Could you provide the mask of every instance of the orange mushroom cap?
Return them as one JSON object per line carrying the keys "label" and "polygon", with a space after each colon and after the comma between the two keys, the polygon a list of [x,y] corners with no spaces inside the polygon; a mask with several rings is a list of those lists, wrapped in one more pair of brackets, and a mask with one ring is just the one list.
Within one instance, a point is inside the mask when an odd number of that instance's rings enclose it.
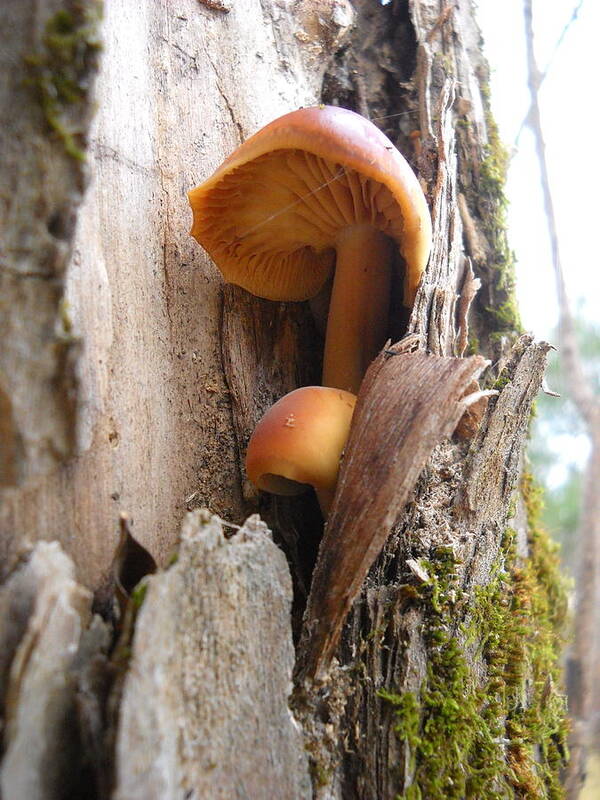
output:
{"label": "orange mushroom cap", "polygon": [[309,485],[315,488],[319,497],[332,495],[337,481],[340,459],[347,440],[356,399],[355,395],[339,389],[317,386],[296,389],[282,398],[267,411],[258,424],[249,441],[246,459],[246,469],[249,479],[259,488],[272,493],[286,495],[298,494],[306,490]]}
{"label": "orange mushroom cap", "polygon": [[227,280],[259,296],[275,300],[305,300],[316,295],[334,268],[336,240],[340,231],[350,225],[369,224],[394,240],[405,263],[404,304],[410,307],[430,252],[431,222],[424,195],[412,170],[388,138],[368,120],[345,108],[321,106],[293,111],[267,125],[238,148],[208,180],[188,193],[194,217],[191,233],[209,253]]}

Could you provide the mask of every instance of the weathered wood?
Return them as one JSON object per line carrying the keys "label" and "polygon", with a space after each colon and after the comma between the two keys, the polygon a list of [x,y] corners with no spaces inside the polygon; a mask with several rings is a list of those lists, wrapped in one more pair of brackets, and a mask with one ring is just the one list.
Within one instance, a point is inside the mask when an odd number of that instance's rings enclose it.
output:
{"label": "weathered wood", "polygon": [[[409,795],[429,797],[428,784],[438,781],[432,797],[461,797],[460,781],[477,780],[467,754],[444,774],[416,775],[424,750],[448,747],[451,726],[436,740],[431,725],[444,727],[444,694],[456,674],[436,651],[435,637],[441,637],[440,652],[457,653],[467,676],[463,691],[448,702],[467,703],[467,687],[475,693],[488,683],[491,666],[482,655],[481,643],[467,641],[462,630],[469,624],[469,606],[493,581],[494,570],[507,556],[501,545],[506,530],[532,403],[541,383],[548,345],[520,339],[506,362],[508,337],[519,321],[509,307],[507,316],[495,312],[510,296],[512,282],[502,221],[501,160],[483,98],[487,72],[470,1],[445,6],[426,0],[414,0],[408,4],[417,42],[414,81],[408,85],[399,121],[387,108],[383,68],[360,71],[365,81],[348,96],[363,99],[362,113],[381,115],[382,126],[396,128],[392,140],[416,143],[414,160],[431,202],[434,230],[433,251],[407,326],[434,353],[447,356],[473,346],[466,334],[467,317],[480,350],[498,360],[487,381],[501,373],[500,397],[491,400],[475,438],[447,443],[435,448],[404,514],[399,517],[352,610],[330,673],[314,684],[298,687],[295,705],[305,727],[314,770],[323,777],[317,796],[377,798]],[[532,733],[532,751],[515,758],[516,742],[498,739],[491,757],[510,765],[508,777],[499,771],[489,779],[483,792],[504,791],[507,798],[520,791],[554,792],[543,784],[547,762],[536,773],[535,758],[556,744],[552,787],[558,784],[557,764],[564,758],[564,730],[554,718],[556,740],[541,742],[543,732]],[[338,63],[334,91],[347,91],[354,58],[362,65],[373,50],[386,55],[384,71],[402,74],[403,61],[392,57],[393,44],[404,35],[402,6],[369,25],[370,36],[362,41],[359,24],[374,16],[370,3],[357,2],[359,27],[345,64]],[[443,600],[446,615],[441,623],[435,604],[419,600],[435,587],[446,557],[452,565],[452,588]],[[530,550],[522,512],[510,524],[517,527],[516,550],[523,566]],[[525,682],[516,694],[511,713],[533,701]],[[432,717],[428,709],[430,680],[441,689],[441,700]],[[482,287],[468,316],[476,280]],[[513,566],[509,580],[518,580],[520,566]],[[479,706],[469,722],[473,728],[483,707]],[[433,575],[421,567],[431,559]],[[517,669],[527,669],[516,653]],[[498,730],[504,730],[504,719],[497,718]],[[466,195],[458,202],[458,184]],[[485,624],[477,635],[486,638]]]}
{"label": "weathered wood", "polygon": [[92,797],[91,775],[98,798],[176,800],[190,792],[201,798],[264,797],[265,787],[277,786],[278,796],[292,800],[311,797],[311,785],[301,732],[288,707],[294,656],[290,626],[291,580],[285,558],[258,517],[252,517],[242,526],[223,526],[219,518],[202,509],[186,516],[177,560],[168,570],[149,577],[137,588],[123,619],[123,632],[115,647],[109,626],[90,614],[91,596],[74,578],[74,564],[56,543],[39,543],[0,590],[0,713],[4,743],[0,774],[2,797],[53,800],[84,791]]}
{"label": "weathered wood", "polygon": [[[68,464],[18,490],[5,490],[0,505],[0,570],[11,563],[25,539],[58,538],[79,566],[83,583],[96,587],[106,576],[119,535],[119,514],[126,513],[140,542],[163,563],[174,544],[185,507],[207,505],[226,518],[241,521],[244,515],[229,392],[224,378],[220,347],[222,281],[215,267],[188,234],[191,219],[185,192],[203,180],[241,141],[277,115],[316,101],[329,55],[353,20],[350,3],[311,0],[285,5],[248,0],[234,3],[227,14],[194,0],[113,0],[105,4],[102,61],[96,89],[97,114],[90,135],[90,171],[94,178],[81,208],[67,277],[65,314],[72,336],[81,337],[82,347],[77,369],[78,395],[77,455]],[[65,415],[58,412],[11,369],[9,378],[19,383],[0,396],[1,433],[15,394],[30,397],[43,429],[64,431]],[[55,323],[17,299],[10,306],[18,318],[51,332]],[[13,151],[23,146],[16,135],[5,154],[24,170],[35,170]],[[9,278],[18,287],[42,285],[54,293],[55,282]],[[23,76],[11,64],[2,70],[13,90]],[[9,2],[11,12],[37,20],[29,5]],[[48,232],[44,233],[53,249],[64,245]],[[28,330],[18,329],[15,347]],[[22,38],[27,39],[29,27],[22,25]]]}
{"label": "weathered wood", "polygon": [[185,519],[177,563],[164,572],[148,579],[144,601],[137,617],[131,657],[121,696],[116,756],[115,800],[168,800],[188,796],[226,799],[234,797],[266,798],[270,790],[289,800],[312,797],[307,760],[301,733],[287,706],[294,656],[290,629],[291,581],[284,556],[272,542],[268,529],[256,516],[249,519],[240,530],[225,532],[219,519],[206,511],[196,511]]}
{"label": "weathered wood", "polygon": [[312,582],[305,622],[305,636],[299,647],[299,679],[313,677],[328,667],[338,642],[341,627],[373,563],[381,551],[392,527],[411,495],[418,477],[434,449],[443,439],[451,436],[465,410],[463,399],[467,389],[487,364],[482,357],[459,359],[409,352],[401,344],[386,348],[371,365],[362,384],[353,418],[351,434],[344,455],[335,496],[327,521]]}
{"label": "weathered wood", "polygon": [[73,675],[82,638],[90,617],[91,594],[75,581],[73,564],[57,543],[39,543],[28,559],[10,578],[0,590],[0,717],[3,723],[3,755],[0,771],[0,791],[3,798],[30,798],[34,800],[58,800],[68,794],[77,778],[79,769],[75,716],[75,682]]}
{"label": "weathered wood", "polygon": [[535,342],[531,336],[522,336],[511,350],[502,376],[508,381],[497,399],[491,401],[492,414],[474,439],[466,469],[462,505],[478,519],[489,518],[491,509],[502,508],[516,483],[520,467],[521,447],[528,429],[531,406],[540,389],[546,363],[546,356],[552,346],[545,342]]}

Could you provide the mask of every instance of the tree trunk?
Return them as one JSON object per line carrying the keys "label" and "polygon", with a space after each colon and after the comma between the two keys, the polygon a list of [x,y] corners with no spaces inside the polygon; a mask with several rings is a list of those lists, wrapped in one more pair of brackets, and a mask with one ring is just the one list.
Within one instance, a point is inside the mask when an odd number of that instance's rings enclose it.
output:
{"label": "tree trunk", "polygon": [[[535,521],[537,498],[522,463],[529,416],[543,373],[548,346],[519,335],[503,214],[503,153],[488,110],[486,72],[471,2],[307,0],[292,4],[265,0],[185,0],[132,3],[107,0],[102,28],[103,49],[93,102],[87,72],[84,104],[98,108],[86,141],[90,186],[59,252],[72,252],[65,278],[54,255],[51,274],[37,275],[47,259],[49,220],[8,242],[4,278],[14,291],[1,310],[7,320],[0,390],[3,495],[0,517],[4,585],[0,590],[0,707],[3,723],[2,797],[189,798],[193,797],[452,798],[559,797],[565,733],[557,664],[564,599],[554,557]],[[320,552],[323,525],[314,496],[279,500],[257,495],[242,474],[248,438],[263,412],[289,389],[319,381],[322,339],[307,304],[272,303],[223,284],[216,268],[190,237],[186,191],[206,178],[241,141],[280,113],[321,102],[343,105],[370,117],[404,152],[419,176],[432,210],[434,247],[410,317],[398,318],[393,339],[410,334],[415,354],[394,345],[375,362],[358,404],[382,421],[366,446],[357,422],[348,453],[400,447],[406,481],[372,478],[360,458],[348,458]],[[40,95],[16,79],[0,95],[6,117],[14,94],[32,119],[20,153],[5,144],[7,180],[19,187],[41,159],[48,173],[75,158],[70,142],[40,111]],[[378,558],[342,580],[362,586],[347,619],[339,602],[331,611],[342,634],[309,670],[329,574],[323,565],[341,562],[347,536],[359,541],[363,528]],[[8,4],[19,45],[10,58],[21,68],[34,41],[48,42],[85,3],[37,2],[35,17],[16,1]],[[69,353],[77,347],[76,418],[63,400],[67,371],[56,345],[56,319],[69,332]],[[419,414],[387,436],[401,417],[402,362],[408,364]],[[449,370],[444,392],[425,385],[424,350]],[[39,209],[31,194],[15,194],[16,228]],[[362,503],[356,485],[379,501],[379,516],[356,523]],[[480,390],[473,378],[486,366],[481,380],[495,395],[467,409],[461,398]],[[63,177],[61,205],[73,210],[79,197]],[[352,519],[343,514],[345,485],[357,510]],[[50,297],[26,288],[37,279],[52,289]],[[45,359],[39,370],[28,367],[37,350]],[[78,122],[76,147],[84,148],[85,130]],[[41,60],[44,81],[56,66]]]}

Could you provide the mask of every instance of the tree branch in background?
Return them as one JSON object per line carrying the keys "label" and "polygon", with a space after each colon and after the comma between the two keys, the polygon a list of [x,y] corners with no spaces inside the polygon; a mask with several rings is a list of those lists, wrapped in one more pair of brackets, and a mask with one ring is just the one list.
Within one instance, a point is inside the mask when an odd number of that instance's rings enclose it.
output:
{"label": "tree branch in background", "polygon": [[[578,4],[573,10],[571,17],[565,25],[561,33],[556,42],[550,57],[543,72],[539,71],[536,65],[536,84],[538,93],[553,64],[554,60],[562,45],[570,28],[577,19],[584,2],[584,0],[579,0]],[[525,128],[529,126],[529,118],[532,111],[532,106],[530,106],[522,121],[515,138],[514,147],[518,145],[522,133]]]}
{"label": "tree branch in background", "polygon": [[[570,395],[585,424],[586,431],[590,438],[592,450],[586,469],[582,514],[578,534],[579,547],[573,639],[569,662],[569,703],[573,726],[571,747],[572,755],[566,778],[567,797],[571,800],[576,798],[581,787],[585,770],[585,748],[590,742],[592,719],[600,709],[596,707],[592,697],[592,678],[600,664],[596,632],[600,621],[596,605],[600,544],[600,497],[596,489],[600,481],[600,402],[584,371],[573,318],[568,298],[561,261],[556,218],[550,183],[539,103],[539,89],[547,72],[541,73],[535,60],[532,4],[532,0],[524,0],[524,11],[528,72],[528,82],[531,98],[531,104],[525,123],[532,131],[540,167],[541,181],[550,240],[559,309],[559,334],[560,354],[569,382]],[[581,7],[581,1],[558,41],[559,45]]]}

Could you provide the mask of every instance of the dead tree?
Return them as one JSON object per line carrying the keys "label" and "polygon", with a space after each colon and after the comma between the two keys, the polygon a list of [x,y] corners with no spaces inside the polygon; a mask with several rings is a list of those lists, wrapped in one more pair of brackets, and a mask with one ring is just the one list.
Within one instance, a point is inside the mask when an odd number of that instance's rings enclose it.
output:
{"label": "dead tree", "polygon": [[[0,628],[3,797],[226,798],[236,797],[407,798],[559,797],[566,734],[557,660],[565,601],[552,552],[536,523],[537,495],[522,459],[531,407],[542,381],[547,345],[520,334],[503,213],[504,156],[487,103],[487,73],[471,1],[304,0],[293,4],[254,0],[106,1],[100,55],[95,2],[9,0],[1,10],[5,83],[0,88],[4,222],[0,304],[3,323],[0,380],[2,478]],[[215,267],[187,234],[191,220],[185,197],[248,135],[284,111],[321,102],[351,108],[375,121],[410,160],[428,197],[434,228],[433,251],[410,316],[399,316],[389,345],[373,364],[365,380],[325,536],[314,496],[282,501],[256,495],[243,477],[243,454],[252,428],[270,403],[297,386],[318,382],[322,341],[307,304],[272,303],[224,285]]]}

